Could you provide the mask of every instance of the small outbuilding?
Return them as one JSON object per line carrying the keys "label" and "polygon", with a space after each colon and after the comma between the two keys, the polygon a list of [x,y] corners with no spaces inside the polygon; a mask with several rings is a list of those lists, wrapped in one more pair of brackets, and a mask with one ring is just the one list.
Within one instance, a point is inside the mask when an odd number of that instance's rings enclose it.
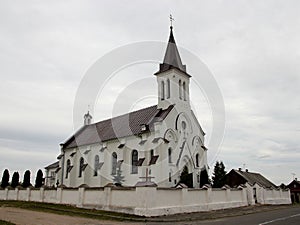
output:
{"label": "small outbuilding", "polygon": [[296,180],[298,179],[296,178],[287,186],[290,190],[291,195],[291,199],[292,203],[299,203],[300,201],[300,181]]}
{"label": "small outbuilding", "polygon": [[240,167],[238,170],[232,169],[226,176],[226,184],[234,188],[243,185],[247,187],[247,196],[249,205],[258,204],[285,204],[291,201],[282,193],[287,191],[281,189],[269,180],[259,173],[249,172],[247,168],[244,172]]}

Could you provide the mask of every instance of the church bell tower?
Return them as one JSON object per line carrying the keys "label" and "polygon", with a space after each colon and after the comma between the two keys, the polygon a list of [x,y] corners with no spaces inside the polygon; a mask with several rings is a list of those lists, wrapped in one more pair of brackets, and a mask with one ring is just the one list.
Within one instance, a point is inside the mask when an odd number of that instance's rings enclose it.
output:
{"label": "church bell tower", "polygon": [[158,86],[158,108],[166,109],[169,105],[174,105],[178,108],[190,108],[189,90],[190,78],[191,77],[186,71],[186,66],[182,64],[181,58],[177,47],[175,41],[173,33],[173,27],[171,24],[170,29],[170,34],[168,43],[164,58],[163,63],[160,64],[159,71],[154,74],[157,78]]}

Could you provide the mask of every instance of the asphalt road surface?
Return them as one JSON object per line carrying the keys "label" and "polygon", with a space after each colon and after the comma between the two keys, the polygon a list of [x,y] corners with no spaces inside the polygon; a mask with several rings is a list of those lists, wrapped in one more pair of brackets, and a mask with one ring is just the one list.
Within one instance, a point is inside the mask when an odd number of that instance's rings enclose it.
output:
{"label": "asphalt road surface", "polygon": [[221,225],[300,225],[300,207],[293,207],[289,208],[256,213],[240,216],[230,217],[213,220],[199,221],[187,222],[175,223],[178,224],[194,224]]}

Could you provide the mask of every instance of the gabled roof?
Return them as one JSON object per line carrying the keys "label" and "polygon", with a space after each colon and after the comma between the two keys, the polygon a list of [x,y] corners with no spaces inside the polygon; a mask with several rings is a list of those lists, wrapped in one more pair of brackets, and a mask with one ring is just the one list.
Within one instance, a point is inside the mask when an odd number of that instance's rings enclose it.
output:
{"label": "gabled roof", "polygon": [[47,170],[59,167],[59,161],[56,162],[51,164],[45,167],[46,170],[47,168]]}
{"label": "gabled roof", "polygon": [[170,30],[170,34],[168,43],[164,58],[162,65],[161,63],[160,66],[159,71],[154,74],[156,75],[171,69],[176,69],[182,72],[188,76],[190,77],[190,76],[186,71],[186,66],[182,64],[181,58],[177,47],[173,33],[173,28],[171,25]]}
{"label": "gabled roof", "polygon": [[249,184],[254,185],[256,183],[260,185],[265,188],[276,188],[278,187],[266,178],[260,174],[258,173],[249,172],[248,170],[244,171],[240,170],[233,170],[235,169],[231,170],[235,172],[244,178]]}
{"label": "gabled roof", "polygon": [[[81,128],[64,143],[62,145],[64,149],[69,148],[85,145],[104,142],[105,141],[112,140],[118,138],[126,137],[134,135],[138,135],[144,132],[154,131],[154,122],[163,121],[169,113],[173,108],[173,104],[164,110],[157,108],[157,105],[156,105],[146,108],[119,116],[106,120],[101,121],[90,125],[86,125]],[[148,130],[144,131],[141,125],[147,125]]]}
{"label": "gabled roof", "polygon": [[300,181],[299,181],[295,179],[291,182],[291,183],[287,185],[290,189],[293,188],[294,184],[296,184],[298,188],[299,186],[300,188]]}

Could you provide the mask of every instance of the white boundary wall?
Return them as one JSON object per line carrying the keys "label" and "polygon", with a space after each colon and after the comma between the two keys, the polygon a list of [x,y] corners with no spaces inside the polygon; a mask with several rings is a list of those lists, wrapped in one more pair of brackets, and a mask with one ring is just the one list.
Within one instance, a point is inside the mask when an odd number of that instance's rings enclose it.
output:
{"label": "white boundary wall", "polygon": [[[127,188],[106,187],[102,188],[84,188],[72,189],[68,188],[46,189],[43,188],[39,189],[5,189],[0,190],[0,200],[10,200],[31,201],[53,203],[73,205],[79,207],[100,209],[144,216],[155,216],[204,211],[213,210],[246,206],[253,203],[253,199],[249,199],[249,187],[234,189],[214,189],[210,188],[204,189],[189,189],[185,188],[181,189],[162,188],[152,187],[133,187]],[[264,190],[264,204],[290,204],[290,190]]]}

